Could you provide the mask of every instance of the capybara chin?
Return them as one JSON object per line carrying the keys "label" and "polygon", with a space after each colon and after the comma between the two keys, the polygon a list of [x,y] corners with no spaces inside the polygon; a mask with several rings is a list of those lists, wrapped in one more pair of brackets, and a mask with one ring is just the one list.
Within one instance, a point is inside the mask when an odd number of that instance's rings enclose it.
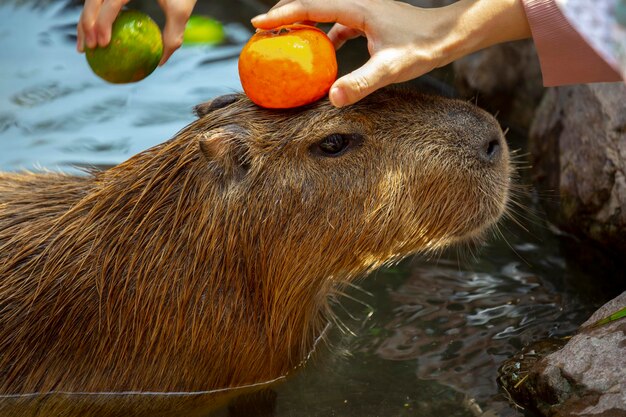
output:
{"label": "capybara chin", "polygon": [[352,279],[383,264],[420,251],[437,249],[453,242],[476,238],[497,221],[506,208],[511,171],[507,147],[498,124],[489,114],[465,102],[397,90],[383,90],[350,107],[335,109],[325,100],[300,109],[276,111],[260,109],[242,95],[223,96],[195,108],[199,118],[168,141],[147,150],[110,169],[81,176],[46,173],[0,173],[0,394],[67,392],[195,392],[239,386],[281,377],[303,360],[325,324],[328,295]]}

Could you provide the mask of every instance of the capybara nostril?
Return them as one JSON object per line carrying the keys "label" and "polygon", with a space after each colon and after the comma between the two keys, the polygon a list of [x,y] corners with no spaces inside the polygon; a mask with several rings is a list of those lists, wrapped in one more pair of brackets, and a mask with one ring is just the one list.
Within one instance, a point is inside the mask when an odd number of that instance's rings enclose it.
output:
{"label": "capybara nostril", "polygon": [[498,161],[502,153],[502,147],[501,143],[502,139],[499,133],[495,133],[487,136],[480,141],[477,150],[479,159],[487,163],[494,163]]}

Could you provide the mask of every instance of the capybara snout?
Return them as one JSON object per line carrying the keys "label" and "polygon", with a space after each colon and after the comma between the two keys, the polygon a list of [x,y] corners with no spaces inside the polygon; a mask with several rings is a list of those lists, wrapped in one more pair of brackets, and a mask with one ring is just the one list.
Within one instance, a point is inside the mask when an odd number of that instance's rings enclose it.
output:
{"label": "capybara snout", "polygon": [[436,249],[450,243],[481,236],[501,216],[507,204],[510,175],[508,150],[497,122],[490,115],[468,103],[387,88],[354,105],[337,110],[325,100],[303,108],[277,111],[259,108],[242,95],[226,95],[196,107],[197,119],[168,141],[147,150],[110,169],[81,176],[46,173],[0,173],[0,394],[75,392],[203,392],[272,380],[290,371],[305,358],[326,322],[328,296],[358,275],[416,252]]}
{"label": "capybara snout", "polygon": [[447,114],[449,121],[452,137],[458,137],[480,161],[493,164],[500,164],[495,169],[507,169],[508,159],[508,149],[502,131],[492,116],[483,111],[481,111],[464,102],[455,102]]}

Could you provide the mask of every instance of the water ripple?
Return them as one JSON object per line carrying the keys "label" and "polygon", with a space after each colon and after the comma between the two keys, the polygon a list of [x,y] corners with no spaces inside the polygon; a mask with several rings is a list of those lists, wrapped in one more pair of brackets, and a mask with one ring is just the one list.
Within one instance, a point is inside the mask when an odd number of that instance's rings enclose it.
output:
{"label": "water ripple", "polygon": [[85,84],[73,86],[63,85],[58,81],[52,81],[47,83],[28,87],[20,91],[11,97],[11,101],[15,104],[21,107],[31,108],[45,104],[78,91],[81,91],[89,85]]}
{"label": "water ripple", "polygon": [[17,119],[14,114],[7,113],[3,113],[1,114],[0,115],[0,133],[4,132],[8,130],[13,127],[16,127],[18,124]]}

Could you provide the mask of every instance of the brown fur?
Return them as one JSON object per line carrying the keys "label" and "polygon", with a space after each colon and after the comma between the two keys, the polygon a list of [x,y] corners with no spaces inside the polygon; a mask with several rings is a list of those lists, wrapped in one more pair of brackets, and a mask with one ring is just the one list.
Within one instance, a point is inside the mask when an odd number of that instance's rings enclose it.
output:
{"label": "brown fur", "polygon": [[[169,141],[156,146],[111,169],[82,176],[47,173],[0,174],[0,394],[63,392],[196,392],[238,386],[274,379],[288,372],[303,360],[325,323],[328,295],[359,275],[417,251],[434,250],[455,242],[479,236],[502,215],[507,201],[510,172],[508,153],[499,128],[493,117],[467,103],[387,89],[373,95],[356,105],[337,110],[324,101],[292,111],[271,111],[258,108],[242,96],[226,106],[206,104],[199,107],[200,117]],[[311,147],[331,133],[362,134],[365,141],[338,157],[324,157],[311,152]],[[477,158],[476,150],[485,137],[494,137],[503,148],[491,164]]]}

